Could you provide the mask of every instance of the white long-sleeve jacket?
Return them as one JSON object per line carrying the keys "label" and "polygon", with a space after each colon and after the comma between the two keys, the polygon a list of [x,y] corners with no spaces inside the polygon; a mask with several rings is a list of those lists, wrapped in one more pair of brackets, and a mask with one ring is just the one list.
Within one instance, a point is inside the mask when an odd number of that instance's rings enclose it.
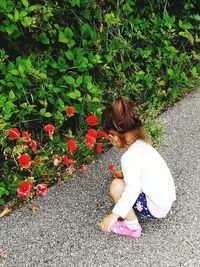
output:
{"label": "white long-sleeve jacket", "polygon": [[[121,162],[122,170],[124,177],[124,181],[126,185],[123,193],[117,204],[113,207],[113,212],[119,215],[120,217],[125,218],[133,206],[138,197],[141,192],[145,193],[147,197],[151,202],[151,209],[153,207],[152,203],[155,204],[155,212],[149,208],[150,212],[156,217],[158,215],[154,213],[167,214],[176,198],[175,187],[173,178],[168,167],[166,163],[162,157],[157,150],[143,140],[139,139],[130,146],[126,152],[122,155]],[[164,217],[163,215],[160,217]]]}

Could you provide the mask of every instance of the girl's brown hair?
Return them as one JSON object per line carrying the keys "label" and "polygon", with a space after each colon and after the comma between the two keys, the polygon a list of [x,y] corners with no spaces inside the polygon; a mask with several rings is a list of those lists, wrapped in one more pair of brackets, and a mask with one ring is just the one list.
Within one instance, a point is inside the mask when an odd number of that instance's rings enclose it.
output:
{"label": "girl's brown hair", "polygon": [[143,126],[142,122],[134,107],[134,104],[128,97],[122,96],[113,101],[113,103],[104,110],[102,114],[102,127],[105,132],[109,133],[110,131],[114,131],[120,138],[122,145],[125,145],[125,139],[124,134],[127,132],[131,131],[135,131],[136,135],[136,138],[146,139],[146,137]]}

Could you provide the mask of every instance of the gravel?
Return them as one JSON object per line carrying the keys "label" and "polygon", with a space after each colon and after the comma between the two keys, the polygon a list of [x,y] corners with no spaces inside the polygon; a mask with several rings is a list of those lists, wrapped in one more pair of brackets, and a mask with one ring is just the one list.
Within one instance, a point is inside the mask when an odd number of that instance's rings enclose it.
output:
{"label": "gravel", "polygon": [[156,266],[160,267],[185,266],[200,266],[200,228],[199,219],[200,211],[199,207],[200,201],[199,188],[200,184],[200,88],[190,94],[161,115],[158,119],[164,124],[165,135],[161,145],[158,149],[167,162],[175,180],[177,195],[177,199],[169,215],[164,219],[155,221],[139,218],[143,228],[143,236],[139,239],[133,239],[102,232],[99,229],[99,222],[112,208],[112,204],[107,192],[109,184],[112,178],[107,170],[108,165],[118,165],[123,152],[111,149],[97,159],[95,163],[88,165],[87,174],[77,173],[69,182],[56,185],[50,188],[46,197],[36,198],[37,211],[33,214],[27,206],[23,206],[9,215],[1,219],[0,224],[1,235],[0,240],[0,253],[6,253],[7,257],[0,262],[0,266],[9,267],[49,266],[64,267],[78,266],[95,267],[108,267],[117,266],[125,267]]}

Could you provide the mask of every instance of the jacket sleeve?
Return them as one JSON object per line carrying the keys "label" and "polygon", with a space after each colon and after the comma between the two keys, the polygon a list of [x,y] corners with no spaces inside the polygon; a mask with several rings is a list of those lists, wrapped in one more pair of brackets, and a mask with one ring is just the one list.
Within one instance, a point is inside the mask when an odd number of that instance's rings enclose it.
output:
{"label": "jacket sleeve", "polygon": [[114,207],[112,211],[116,214],[123,218],[125,218],[126,217],[133,206],[138,197],[141,192],[140,173],[140,165],[138,161],[135,157],[130,157],[130,155],[124,155],[121,160],[122,170],[124,175],[125,189],[116,205]]}

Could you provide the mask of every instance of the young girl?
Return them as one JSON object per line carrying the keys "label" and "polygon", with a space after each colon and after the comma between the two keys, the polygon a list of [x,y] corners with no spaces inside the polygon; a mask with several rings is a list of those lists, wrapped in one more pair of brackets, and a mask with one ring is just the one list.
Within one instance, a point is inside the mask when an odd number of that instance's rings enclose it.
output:
{"label": "young girl", "polygon": [[[122,170],[116,173],[118,178],[123,176],[123,179],[114,179],[110,186],[110,195],[115,204],[111,213],[102,220],[100,225],[103,232],[108,232],[112,231],[117,234],[137,238],[141,236],[141,227],[135,213],[154,219],[160,218],[164,218],[168,213],[171,208],[173,202],[176,198],[174,181],[170,172],[164,160],[158,152],[149,144],[145,140],[145,135],[142,123],[134,108],[132,101],[126,97],[119,97],[109,106],[105,109],[102,115],[102,128],[107,133],[112,144],[117,148],[125,148],[126,150],[121,159]],[[118,220],[121,216],[124,220]]]}

